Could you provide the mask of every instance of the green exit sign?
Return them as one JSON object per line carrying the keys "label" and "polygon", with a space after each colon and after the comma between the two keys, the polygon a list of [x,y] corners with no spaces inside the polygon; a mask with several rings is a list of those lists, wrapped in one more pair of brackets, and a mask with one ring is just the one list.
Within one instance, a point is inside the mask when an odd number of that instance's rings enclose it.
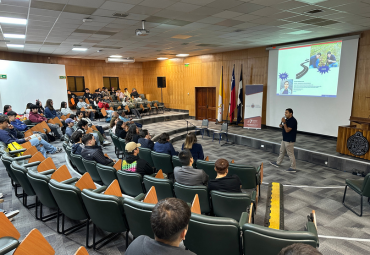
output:
{"label": "green exit sign", "polygon": [[59,79],[66,79],[66,76],[59,76]]}
{"label": "green exit sign", "polygon": [[5,74],[0,74],[0,79],[7,79],[7,75]]}

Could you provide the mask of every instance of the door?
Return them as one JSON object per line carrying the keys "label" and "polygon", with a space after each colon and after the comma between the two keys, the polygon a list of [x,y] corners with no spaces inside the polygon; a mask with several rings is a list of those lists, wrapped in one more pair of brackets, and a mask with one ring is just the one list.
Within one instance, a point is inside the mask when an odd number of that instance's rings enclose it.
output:
{"label": "door", "polygon": [[216,88],[214,87],[197,87],[196,90],[196,118],[197,120],[208,119],[212,121],[216,121]]}

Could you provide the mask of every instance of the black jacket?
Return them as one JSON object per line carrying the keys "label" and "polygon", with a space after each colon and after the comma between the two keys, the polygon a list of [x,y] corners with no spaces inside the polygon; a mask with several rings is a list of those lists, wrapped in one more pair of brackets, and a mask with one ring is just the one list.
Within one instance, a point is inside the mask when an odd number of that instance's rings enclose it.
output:
{"label": "black jacket", "polygon": [[127,155],[125,161],[130,164],[134,162],[135,160],[137,163],[136,172],[142,175],[149,175],[154,173],[153,168],[148,164],[146,160],[142,159],[141,160],[137,154],[137,156],[131,155]]}
{"label": "black jacket", "polygon": [[143,138],[139,138],[138,141],[138,143],[140,143],[142,148],[150,148],[148,149],[153,150],[154,144],[155,143],[151,140]]}
{"label": "black jacket", "polygon": [[131,93],[131,97],[135,96],[134,97],[134,98],[138,98],[139,96],[138,92],[136,91]]}
{"label": "black jacket", "polygon": [[126,131],[122,129],[117,129],[116,127],[115,134],[116,136],[122,139],[125,139],[127,134],[127,133]]}
{"label": "black jacket", "polygon": [[72,153],[77,155],[81,155],[81,151],[82,151],[84,145],[81,143],[76,143],[72,145]]}
{"label": "black jacket", "polygon": [[100,146],[94,145],[96,146],[86,146],[82,149],[81,154],[82,157],[87,160],[91,160],[104,165],[107,165],[113,162],[113,160],[106,157],[104,155]]}

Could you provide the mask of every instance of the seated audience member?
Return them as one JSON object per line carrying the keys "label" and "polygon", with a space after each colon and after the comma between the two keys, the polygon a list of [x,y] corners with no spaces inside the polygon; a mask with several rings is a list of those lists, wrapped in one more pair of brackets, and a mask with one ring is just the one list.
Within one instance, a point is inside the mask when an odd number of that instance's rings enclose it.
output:
{"label": "seated audience member", "polygon": [[91,105],[93,102],[93,96],[90,92],[89,88],[85,88],[85,92],[83,96],[83,98],[88,99]]}
{"label": "seated audience member", "polygon": [[62,132],[59,125],[57,124],[55,124],[47,123],[48,119],[45,117],[41,116],[38,112],[38,107],[35,105],[31,105],[30,107],[31,111],[29,115],[29,120],[34,123],[40,123],[44,121],[45,121],[51,130],[54,134],[57,139],[61,138],[62,134]]}
{"label": "seated audience member", "polygon": [[[110,144],[110,142],[109,141],[105,141],[103,140],[107,138],[104,132],[103,127],[98,125],[94,125],[95,126],[98,131],[94,130],[93,131],[95,134],[96,132],[99,138],[99,141],[105,145]],[[92,121],[87,117],[84,117],[84,112],[82,111],[77,111],[78,120],[84,120],[88,122],[88,126],[90,127],[93,126],[93,125]]]}
{"label": "seated audience member", "polygon": [[[84,134],[86,134],[86,132],[89,128],[88,122],[86,120],[80,119],[78,122],[77,127],[77,131],[79,131],[83,133]],[[95,138],[97,145],[99,146],[101,145],[101,141],[104,141],[104,138],[99,137],[99,134],[95,132],[92,133],[92,134]]]}
{"label": "seated audience member", "polygon": [[111,95],[110,94],[107,88],[105,87],[102,88],[101,96],[104,98],[104,97],[107,98]]}
{"label": "seated audience member", "polygon": [[125,145],[126,156],[125,160],[122,160],[122,165],[121,169],[125,171],[138,173],[142,175],[150,175],[154,173],[154,172],[153,168],[149,165],[147,161],[143,159],[140,159],[138,155],[139,153],[139,148],[141,145],[134,142],[130,142]]}
{"label": "seated audience member", "polygon": [[19,131],[26,131],[28,128],[28,126],[18,119],[16,119],[17,113],[13,111],[9,111],[7,115],[9,118],[10,124]]}
{"label": "seated audience member", "polygon": [[45,116],[46,118],[50,118],[52,119],[56,117],[57,117],[62,121],[63,121],[58,115],[53,106],[53,101],[52,99],[48,99],[46,102],[45,111]]}
{"label": "seated audience member", "polygon": [[94,136],[92,135],[94,134],[84,134],[82,138],[82,143],[86,146],[81,150],[81,155],[84,159],[89,160],[95,161],[100,164],[113,166],[115,162],[115,160],[113,160],[105,156],[104,155],[100,146],[96,145],[96,141]]}
{"label": "seated audience member", "polygon": [[196,169],[192,166],[194,162],[191,152],[188,150],[182,150],[179,154],[179,159],[182,165],[182,167],[175,167],[174,169],[174,173],[175,181],[181,184],[189,186],[206,185],[208,181],[209,177],[202,169]]}
{"label": "seated audience member", "polygon": [[73,119],[69,118],[68,117],[65,121],[65,122],[67,125],[66,129],[65,134],[67,134],[68,137],[71,138],[74,131],[73,126],[74,128],[75,121]]}
{"label": "seated audience member", "polygon": [[111,90],[110,95],[116,95],[116,92],[114,87],[112,87]]}
{"label": "seated audience member", "polygon": [[60,111],[62,114],[63,115],[73,114],[74,112],[68,107],[67,102],[63,102],[65,101],[61,102],[61,106]]}
{"label": "seated audience member", "polygon": [[139,132],[139,137],[138,141],[141,145],[142,148],[147,148],[151,150],[153,150],[154,144],[155,143],[151,140],[151,136],[148,131],[149,130],[144,129]]}
{"label": "seated audience member", "polygon": [[208,191],[215,190],[223,192],[233,192],[240,193],[242,185],[241,181],[237,175],[227,176],[229,163],[226,159],[218,159],[215,163],[215,170],[217,173],[216,179],[212,180],[209,180],[208,185]]}
{"label": "seated audience member", "polygon": [[67,90],[68,101],[69,100],[70,100],[72,97],[75,101],[77,97],[77,95],[73,93],[69,90]]}
{"label": "seated audience member", "polygon": [[153,239],[147,236],[141,235],[134,240],[126,250],[125,255],[146,255],[150,254],[173,255],[196,255],[192,252],[179,247],[180,243],[184,240],[187,233],[191,214],[190,207],[183,200],[176,198],[165,198],[157,203],[153,209],[150,219],[151,227],[154,233],[155,238]]}
{"label": "seated audience member", "polygon": [[123,101],[121,100],[125,98],[125,94],[122,92],[120,88],[118,88],[115,94],[116,94],[117,100],[121,101]]}
{"label": "seated audience member", "polygon": [[73,142],[72,149],[72,153],[77,155],[81,155],[81,152],[84,147],[84,144],[83,146],[82,141],[83,133],[79,131],[77,131],[73,133],[71,137],[71,141]]}
{"label": "seated audience member", "polygon": [[295,243],[293,244],[288,246],[282,249],[278,254],[279,255],[323,255],[318,250],[310,245],[301,243]]}
{"label": "seated audience member", "polygon": [[25,114],[30,114],[31,109],[30,111],[30,105],[31,107],[32,103],[27,103],[26,107]]}
{"label": "seated audience member", "polygon": [[36,106],[38,106],[38,113],[41,114],[45,114],[45,110],[43,106],[42,107],[42,102],[40,100],[36,100]]}
{"label": "seated audience member", "polygon": [[159,138],[158,142],[155,143],[153,149],[155,152],[164,153],[168,154],[172,156],[180,154],[174,149],[174,148],[172,144],[169,142],[170,138],[168,134],[166,133],[162,133]]}
{"label": "seated audience member", "polygon": [[95,98],[101,97],[100,90],[101,89],[96,89],[94,94],[93,95],[94,99]]}
{"label": "seated audience member", "polygon": [[116,127],[115,130],[115,135],[120,138],[123,139],[125,139],[127,134],[126,125],[127,124],[122,121],[118,121],[115,127]]}
{"label": "seated audience member", "polygon": [[136,88],[133,88],[130,96],[136,98],[140,97],[139,96],[138,92],[137,92]]}
{"label": "seated audience member", "polygon": [[102,98],[97,99],[99,100],[98,106],[101,110],[103,107],[106,111],[108,116],[106,117],[111,118],[112,116],[113,110],[109,110],[110,107],[109,104],[104,102]]}
{"label": "seated audience member", "polygon": [[134,124],[131,124],[129,127],[125,140],[126,140],[126,143],[131,142],[133,142],[138,143],[139,135],[138,136],[139,131],[138,127]]}
{"label": "seated audience member", "polygon": [[70,117],[73,121],[74,119],[74,126],[72,127],[73,131],[76,131],[78,128],[77,123],[78,125],[78,119],[76,115],[75,114],[71,114]]}
{"label": "seated audience member", "polygon": [[130,94],[127,87],[126,89],[125,87],[124,92],[125,97],[126,97],[130,98]]}
{"label": "seated audience member", "polygon": [[190,150],[195,163],[198,159],[199,159],[203,160],[204,158],[203,150],[201,144],[198,144],[197,142],[197,138],[195,133],[191,132],[186,137],[185,142],[182,146],[182,150],[186,149]]}
{"label": "seated audience member", "polygon": [[8,113],[8,112],[12,111],[12,106],[10,105],[4,105],[4,109],[3,107],[4,111],[3,109],[3,114],[7,115]]}
{"label": "seated audience member", "polygon": [[77,103],[77,107],[81,109],[84,108],[85,108],[86,115],[87,114],[89,114],[91,120],[94,121],[95,110],[89,109],[90,105],[85,102],[84,102],[82,97],[79,97],[79,102]]}
{"label": "seated audience member", "polygon": [[113,131],[113,127],[115,130],[116,121],[119,121],[119,118],[117,117],[115,117],[115,113],[117,112],[113,112],[112,115],[112,117],[110,121],[110,129],[112,129],[112,132],[115,133],[115,131]]}
{"label": "seated audience member", "polygon": [[[47,157],[46,154],[47,152],[51,154],[53,154],[61,152],[62,150],[61,148],[57,148],[51,145],[40,137],[38,138],[25,137],[24,139],[17,139],[16,137],[16,133],[13,127],[9,122],[8,116],[4,115],[0,115],[0,141],[4,142],[7,145],[13,142],[15,142],[21,145],[22,144],[28,141],[32,144],[31,145],[36,147],[38,151],[42,153],[45,158]],[[4,130],[9,128],[9,131]]]}
{"label": "seated audience member", "polygon": [[128,122],[135,123],[133,122],[132,122],[132,118],[128,118],[125,113],[124,111],[120,110],[119,109],[118,114],[119,119],[123,121],[124,122]]}

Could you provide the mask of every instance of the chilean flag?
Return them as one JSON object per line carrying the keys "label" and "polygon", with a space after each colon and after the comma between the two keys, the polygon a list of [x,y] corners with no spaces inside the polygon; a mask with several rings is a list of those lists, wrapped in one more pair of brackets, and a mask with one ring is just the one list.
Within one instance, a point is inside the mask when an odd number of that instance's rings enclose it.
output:
{"label": "chilean flag", "polygon": [[236,107],[235,89],[235,76],[234,71],[235,67],[234,65],[233,69],[231,81],[231,87],[230,98],[229,111],[230,123],[233,122],[234,116],[234,111]]}

